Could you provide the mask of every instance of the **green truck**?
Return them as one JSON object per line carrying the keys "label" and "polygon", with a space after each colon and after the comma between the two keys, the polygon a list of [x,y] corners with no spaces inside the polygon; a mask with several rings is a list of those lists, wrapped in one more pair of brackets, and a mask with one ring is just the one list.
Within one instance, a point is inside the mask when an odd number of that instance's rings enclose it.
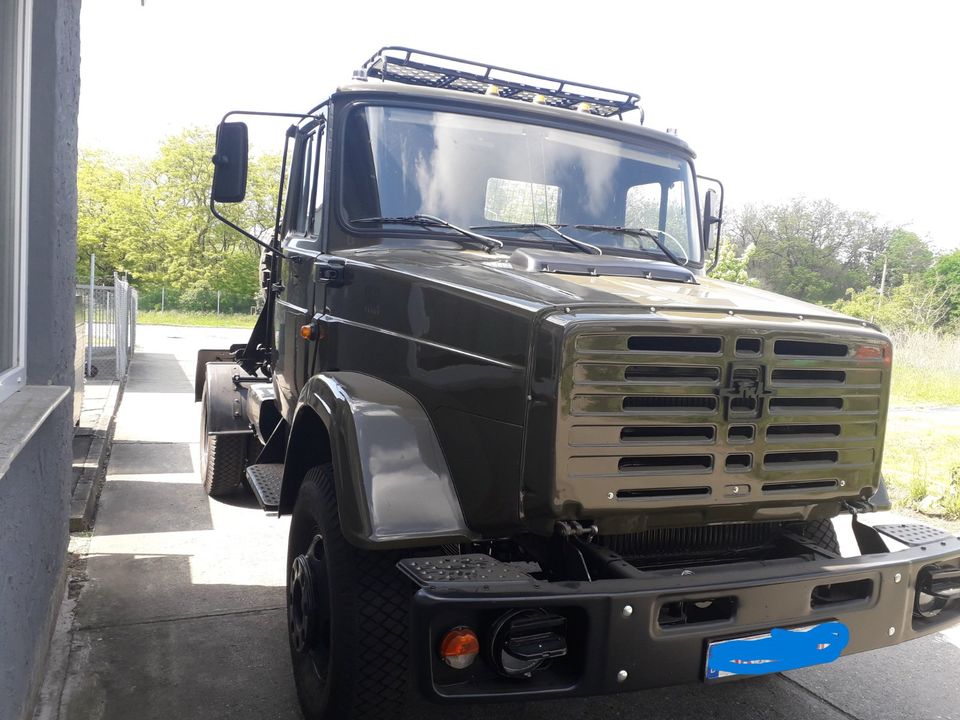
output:
{"label": "green truck", "polygon": [[[718,682],[815,664],[917,638],[960,621],[960,539],[922,525],[868,525],[858,516],[889,506],[880,472],[892,361],[891,341],[875,326],[813,305],[707,277],[717,258],[723,186],[696,173],[692,149],[675,135],[644,128],[637,94],[391,46],[376,53],[351,82],[305,113],[259,113],[289,119],[273,239],[262,243],[264,307],[247,343],[199,352],[195,395],[202,404],[202,477],[207,493],[218,498],[249,487],[267,513],[291,516],[287,568],[288,633],[299,700],[307,718],[395,718],[417,699],[446,703],[542,699],[620,692],[687,682]],[[230,112],[218,127],[211,211],[240,233],[221,206],[245,200],[248,127]],[[851,523],[857,547],[841,555],[834,523]]]}

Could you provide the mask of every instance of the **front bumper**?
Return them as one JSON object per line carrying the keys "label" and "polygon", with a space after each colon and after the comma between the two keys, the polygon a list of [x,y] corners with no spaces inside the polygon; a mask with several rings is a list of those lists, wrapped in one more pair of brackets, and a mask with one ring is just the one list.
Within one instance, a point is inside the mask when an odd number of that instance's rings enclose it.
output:
{"label": "front bumper", "polygon": [[[764,633],[775,627],[800,627],[831,620],[843,622],[851,636],[843,655],[886,647],[942,630],[960,621],[960,602],[952,601],[937,617],[929,619],[914,615],[919,571],[931,565],[960,570],[960,538],[947,536],[925,545],[891,552],[832,559],[790,559],[639,573],[635,577],[591,582],[550,582],[489,575],[485,579],[425,580],[415,596],[412,611],[412,669],[425,697],[438,702],[551,698],[631,691],[703,680],[707,642]],[[539,609],[567,618],[567,655],[529,678],[506,678],[494,671],[489,648],[491,628],[508,610]],[[485,653],[469,670],[454,671],[444,664],[437,653],[443,635],[458,625],[475,628]],[[664,606],[719,599],[731,610],[723,617],[682,624],[662,624]],[[827,592],[829,602],[823,602],[824,586],[841,587],[841,592]]]}

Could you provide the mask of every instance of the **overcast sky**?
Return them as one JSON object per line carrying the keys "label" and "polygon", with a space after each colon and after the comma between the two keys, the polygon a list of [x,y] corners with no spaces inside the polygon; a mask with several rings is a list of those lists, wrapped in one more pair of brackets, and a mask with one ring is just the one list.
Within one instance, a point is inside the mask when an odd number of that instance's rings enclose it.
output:
{"label": "overcast sky", "polygon": [[650,128],[676,128],[698,153],[698,171],[724,179],[731,204],[780,201],[799,195],[830,198],[845,208],[872,211],[888,222],[909,227],[945,250],[960,247],[960,205],[954,183],[960,166],[959,6],[946,2],[809,2],[707,3],[586,0],[578,2],[469,1],[419,2],[268,0],[130,0],[84,0],[82,11],[80,146],[123,154],[150,155],[163,137],[191,124],[213,128],[224,111],[235,108],[301,111],[323,99],[381,45],[403,45],[639,92]]}

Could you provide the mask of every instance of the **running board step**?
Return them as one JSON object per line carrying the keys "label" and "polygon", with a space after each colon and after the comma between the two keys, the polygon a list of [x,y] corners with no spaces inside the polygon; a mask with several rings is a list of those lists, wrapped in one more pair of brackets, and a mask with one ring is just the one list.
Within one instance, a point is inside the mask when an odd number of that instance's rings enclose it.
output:
{"label": "running board step", "polygon": [[249,485],[262,508],[267,514],[279,514],[280,493],[283,470],[283,463],[274,464],[257,464],[248,466],[245,472]]}
{"label": "running board step", "polygon": [[922,524],[884,524],[873,526],[876,531],[910,547],[914,547],[942,540],[950,536],[947,532]]}

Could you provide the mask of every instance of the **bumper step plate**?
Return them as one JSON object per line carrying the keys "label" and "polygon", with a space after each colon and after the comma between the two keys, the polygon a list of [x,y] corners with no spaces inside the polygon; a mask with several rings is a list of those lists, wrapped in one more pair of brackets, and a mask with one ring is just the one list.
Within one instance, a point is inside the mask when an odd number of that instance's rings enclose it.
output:
{"label": "bumper step plate", "polygon": [[279,509],[280,495],[283,467],[282,463],[274,464],[259,464],[248,466],[245,473],[251,489],[264,511],[269,514],[277,514]]}
{"label": "bumper step plate", "polygon": [[453,583],[532,583],[536,582],[533,577],[509,564],[497,560],[487,555],[476,553],[472,554],[403,559],[396,566],[420,586]]}
{"label": "bumper step plate", "polygon": [[921,524],[888,524],[873,526],[876,531],[910,547],[915,547],[941,540],[950,536],[942,530]]}

